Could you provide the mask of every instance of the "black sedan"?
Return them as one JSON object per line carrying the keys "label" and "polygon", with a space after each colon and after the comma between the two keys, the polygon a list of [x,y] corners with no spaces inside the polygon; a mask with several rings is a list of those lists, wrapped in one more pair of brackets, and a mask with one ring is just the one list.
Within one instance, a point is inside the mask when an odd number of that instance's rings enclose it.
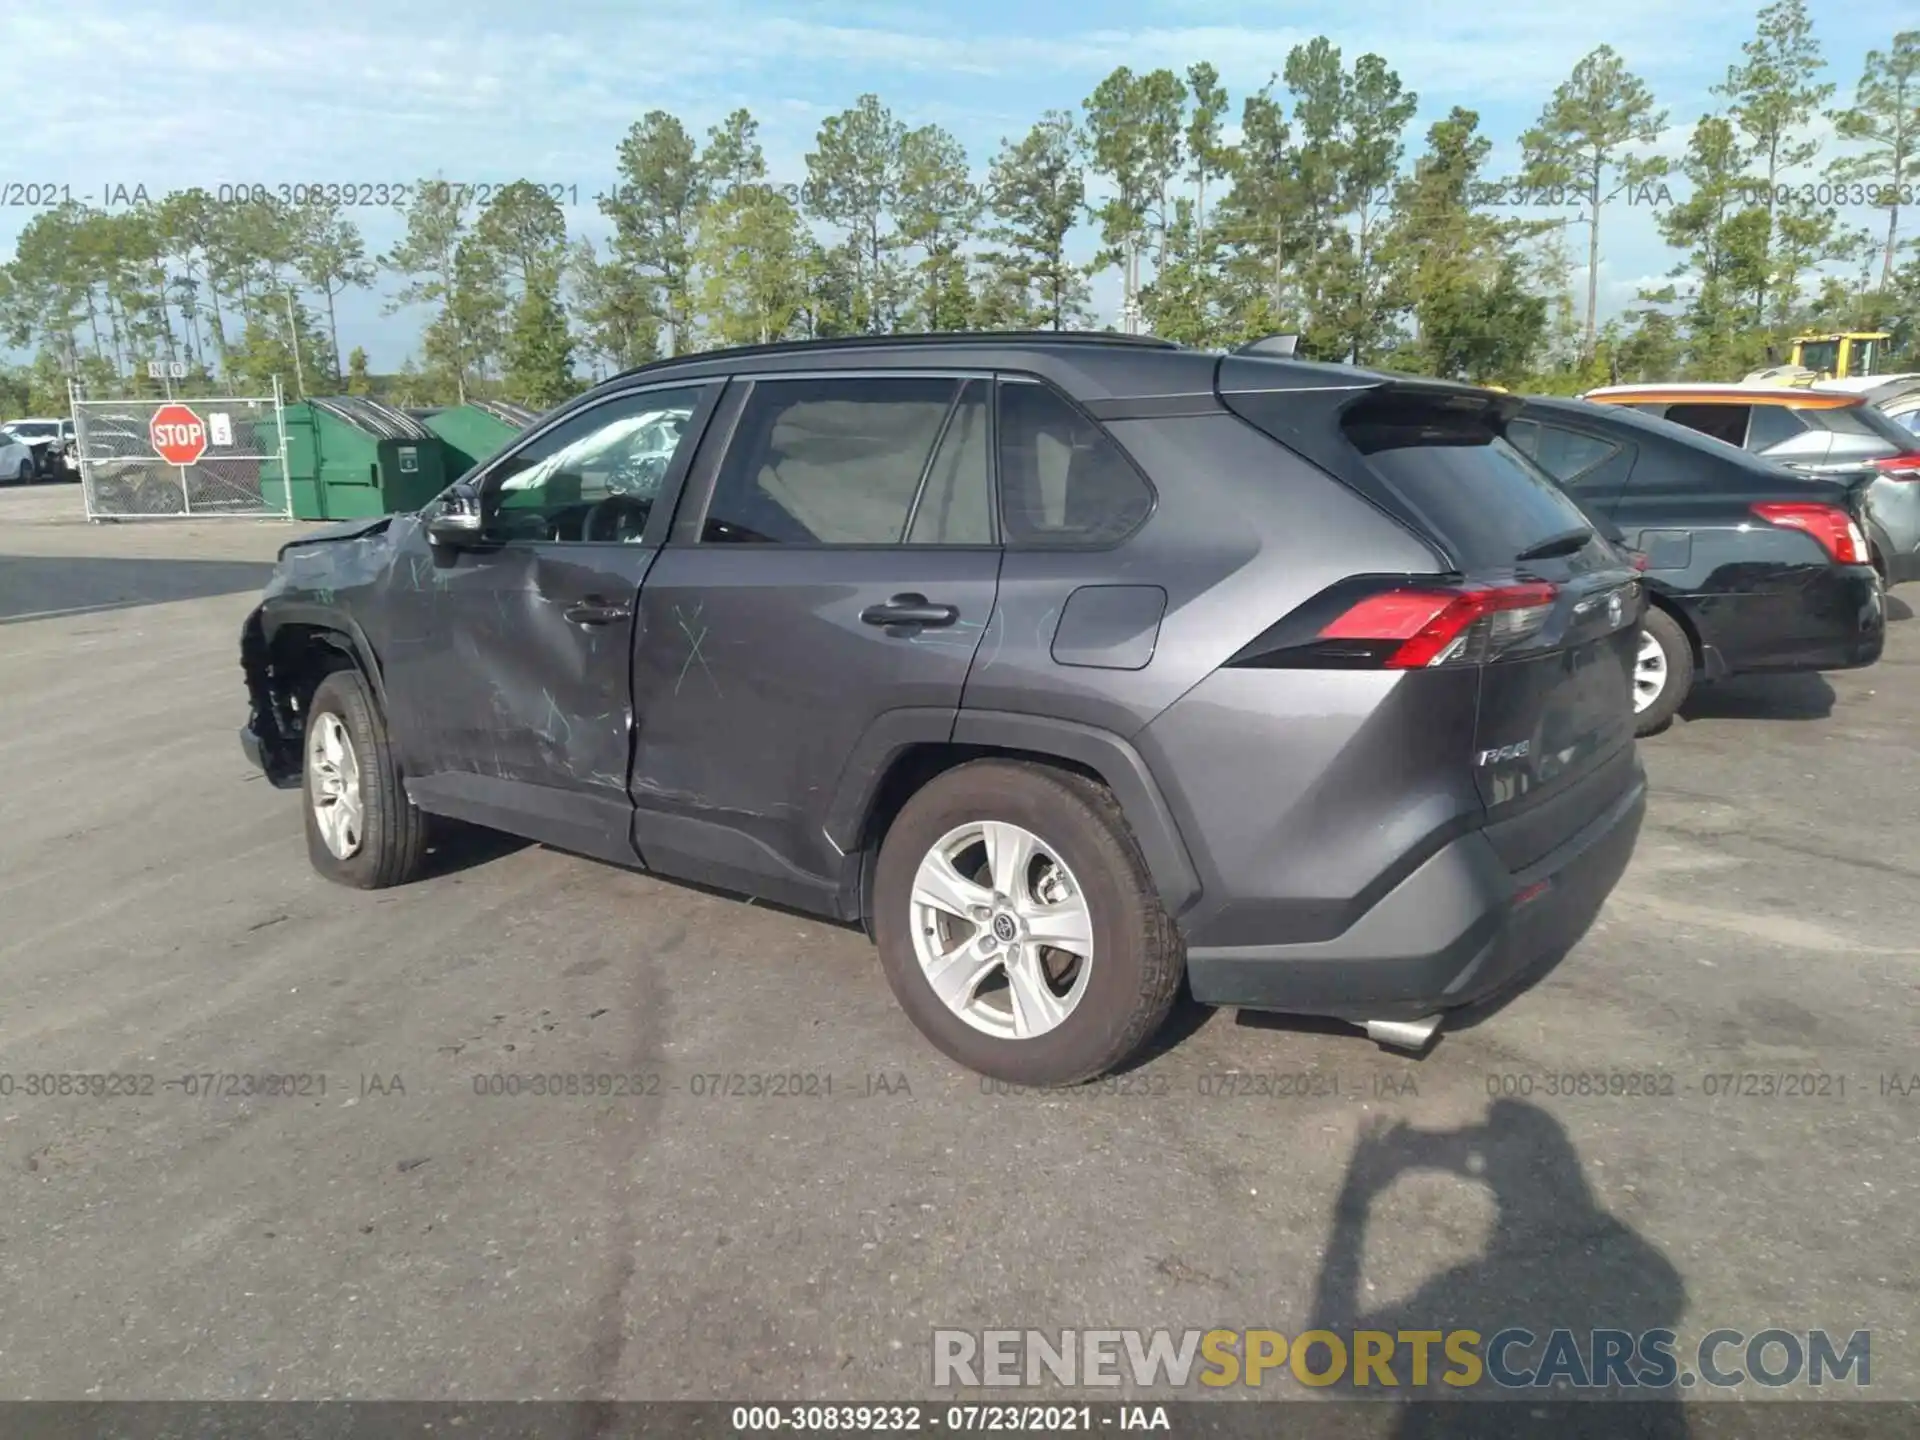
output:
{"label": "black sedan", "polygon": [[1876,662],[1884,645],[1884,594],[1861,527],[1863,487],[1802,475],[1673,424],[1618,407],[1534,397],[1508,429],[1508,439],[1564,487],[1583,509],[1643,555],[1649,602],[1634,681],[1638,734],[1647,735],[1669,723],[1696,682],[1750,672],[1853,668]]}

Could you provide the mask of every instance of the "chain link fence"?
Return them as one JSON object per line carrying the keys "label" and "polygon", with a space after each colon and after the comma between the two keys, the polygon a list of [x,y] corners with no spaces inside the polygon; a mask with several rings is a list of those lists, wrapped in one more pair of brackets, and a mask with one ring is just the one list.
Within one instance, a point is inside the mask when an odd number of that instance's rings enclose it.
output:
{"label": "chain link fence", "polygon": [[[89,520],[218,516],[291,517],[292,488],[287,482],[287,439],[278,380],[270,397],[176,396],[170,399],[87,399],[75,389],[72,396],[76,451]],[[175,465],[157,453],[149,429],[156,412],[174,404],[189,407],[205,428],[208,443],[200,458],[188,465]],[[275,494],[269,497],[263,489],[263,472],[272,471]]]}

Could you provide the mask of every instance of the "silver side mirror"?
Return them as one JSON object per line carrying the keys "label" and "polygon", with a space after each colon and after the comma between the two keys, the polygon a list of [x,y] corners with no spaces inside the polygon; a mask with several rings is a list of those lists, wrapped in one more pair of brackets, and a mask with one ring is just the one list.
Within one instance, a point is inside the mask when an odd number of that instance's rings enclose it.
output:
{"label": "silver side mirror", "polygon": [[469,484],[462,482],[454,485],[437,503],[427,518],[425,526],[429,540],[435,545],[456,547],[475,544],[482,536],[483,520],[478,491]]}

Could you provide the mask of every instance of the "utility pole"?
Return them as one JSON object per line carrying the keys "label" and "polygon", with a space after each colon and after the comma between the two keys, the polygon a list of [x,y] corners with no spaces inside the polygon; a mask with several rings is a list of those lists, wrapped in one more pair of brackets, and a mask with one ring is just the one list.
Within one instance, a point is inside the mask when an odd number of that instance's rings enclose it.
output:
{"label": "utility pole", "polygon": [[1140,333],[1141,310],[1139,302],[1139,246],[1137,233],[1128,237],[1123,286],[1122,325],[1123,333],[1132,335]]}
{"label": "utility pole", "polygon": [[305,399],[305,389],[299,339],[290,290],[283,286],[283,294],[289,326],[289,337],[296,368],[296,385],[301,398]]}

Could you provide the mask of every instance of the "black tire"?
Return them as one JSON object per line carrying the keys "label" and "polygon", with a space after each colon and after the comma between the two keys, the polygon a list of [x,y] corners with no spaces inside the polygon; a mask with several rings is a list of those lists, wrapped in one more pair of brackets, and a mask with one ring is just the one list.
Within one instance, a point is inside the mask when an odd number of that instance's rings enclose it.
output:
{"label": "black tire", "polygon": [[[1177,931],[1161,904],[1119,805],[1104,787],[1083,777],[1036,764],[985,759],[940,774],[911,798],[893,822],[880,849],[874,880],[874,934],[887,980],[910,1019],[944,1054],[987,1077],[1020,1085],[1069,1086],[1101,1076],[1135,1057],[1166,1021],[1180,990],[1185,956]],[[1003,1038],[978,1030],[950,1010],[929,985],[913,947],[911,897],[919,864],[940,838],[971,821],[1012,821],[1045,840],[1077,879],[1091,912],[1092,946],[1085,994],[1058,1027],[1032,1039]]]}
{"label": "black tire", "polygon": [[32,460],[22,461],[14,482],[23,485],[32,483],[35,477],[34,466]]}
{"label": "black tire", "polygon": [[1648,606],[1643,618],[1643,634],[1651,637],[1661,649],[1665,663],[1665,681],[1657,697],[1635,716],[1635,735],[1641,737],[1652,735],[1669,725],[1689,694],[1695,678],[1695,666],[1692,645],[1685,631],[1671,614],[1655,606]]}
{"label": "black tire", "polygon": [[421,872],[427,846],[427,818],[406,796],[381,714],[362,675],[347,668],[328,675],[317,687],[305,717],[308,735],[326,714],[338,717],[353,748],[358,770],[363,819],[358,847],[345,858],[333,854],[321,832],[314,805],[314,768],[303,740],[301,753],[303,810],[309,856],[315,869],[331,881],[359,889],[380,889],[407,883]]}

